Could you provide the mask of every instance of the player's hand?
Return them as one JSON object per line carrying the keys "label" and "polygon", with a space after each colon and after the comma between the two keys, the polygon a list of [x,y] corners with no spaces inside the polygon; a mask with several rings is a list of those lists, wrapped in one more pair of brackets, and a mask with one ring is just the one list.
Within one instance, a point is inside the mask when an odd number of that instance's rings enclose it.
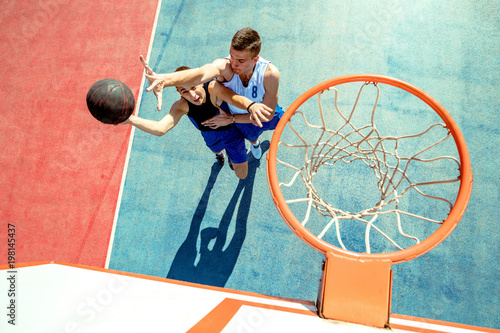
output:
{"label": "player's hand", "polygon": [[225,112],[219,108],[220,112],[219,114],[203,122],[202,121],[202,125],[215,129],[219,127],[228,125],[232,123],[233,121],[233,117]]}
{"label": "player's hand", "polygon": [[251,106],[248,110],[250,113],[250,119],[254,125],[259,126],[257,127],[262,127],[262,122],[267,122],[271,120],[273,116],[273,110],[267,106],[261,103],[256,103]]}
{"label": "player's hand", "polygon": [[162,75],[157,74],[151,69],[146,61],[142,55],[140,55],[140,59],[145,69],[145,77],[149,80],[150,86],[146,89],[148,92],[153,91],[157,99],[157,107],[158,111],[161,111],[162,103],[162,93],[164,86],[163,79]]}

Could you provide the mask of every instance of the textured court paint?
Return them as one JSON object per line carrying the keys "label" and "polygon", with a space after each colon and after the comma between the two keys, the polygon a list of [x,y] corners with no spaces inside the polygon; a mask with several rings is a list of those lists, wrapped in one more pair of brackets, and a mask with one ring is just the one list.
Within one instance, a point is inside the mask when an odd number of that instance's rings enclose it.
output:
{"label": "textured court paint", "polygon": [[[281,71],[280,104],[285,108],[306,89],[334,76],[365,72],[395,76],[426,90],[450,111],[463,132],[469,146],[475,182],[471,201],[462,221],[449,239],[428,254],[413,261],[395,266],[392,312],[472,325],[500,328],[498,252],[499,247],[496,211],[499,191],[498,166],[498,51],[499,45],[498,2],[421,1],[417,3],[358,1],[354,3],[335,1],[299,1],[275,2],[247,1],[244,5],[219,1],[175,1],[164,1],[151,61],[157,71],[170,71],[183,64],[197,66],[228,54],[229,42],[235,31],[244,26],[252,26],[261,33],[264,42],[262,56],[272,61]],[[109,237],[105,230],[111,221],[121,175],[112,165],[119,165],[127,130],[122,128],[96,127],[78,96],[84,96],[90,82],[117,73],[137,93],[141,73],[136,54],[147,50],[156,2],[129,3],[121,8],[120,15],[112,16],[113,2],[90,3],[42,0],[4,3],[0,14],[2,62],[0,67],[2,110],[0,189],[4,197],[0,206],[0,242],[5,243],[5,223],[16,222],[18,235],[17,261],[47,260],[70,261],[98,265],[105,260],[99,248]],[[171,271],[173,260],[188,236],[196,210],[202,200],[209,202],[199,227],[209,235],[221,224],[223,215],[239,208],[228,203],[239,192],[239,182],[226,166],[218,172],[209,197],[204,197],[204,189],[211,179],[213,157],[189,122],[184,119],[173,132],[160,139],[136,131],[110,268],[165,277]],[[221,273],[219,281],[227,280],[226,287],[289,297],[315,300],[321,256],[301,242],[282,222],[270,198],[263,159],[255,168],[251,201],[243,200],[241,224],[246,222],[245,236],[229,277]],[[166,112],[156,112],[153,94],[146,94],[140,111],[145,118],[160,119]],[[105,22],[115,30],[99,31],[99,43],[92,38],[96,22]],[[234,218],[228,228],[227,240],[242,233]],[[172,88],[164,93],[165,109],[177,96]],[[112,151],[105,142],[111,137],[119,142]],[[207,237],[207,248],[213,248],[215,241]],[[93,15],[102,15],[103,20],[95,21]],[[5,256],[0,256],[0,263],[6,262]],[[196,254],[195,265],[202,256]]]}
{"label": "textured court paint", "polygon": [[[0,51],[2,58],[0,92],[2,121],[0,125],[1,166],[0,189],[3,196],[0,205],[0,228],[5,231],[7,223],[16,224],[16,262],[55,260],[99,266],[104,265],[130,130],[129,128],[102,125],[91,116],[85,103],[85,97],[90,86],[99,79],[116,78],[126,83],[137,97],[141,80],[142,70],[138,55],[147,50],[155,15],[157,1],[145,1],[122,6],[116,12],[116,3],[112,1],[99,2],[33,0],[29,1],[9,1],[3,5],[1,14]],[[6,232],[0,232],[0,242],[6,245]],[[7,263],[7,257],[0,255],[0,263]]]}
{"label": "textured court paint", "polygon": [[[464,134],[470,151],[475,183],[472,199],[461,223],[448,239],[431,252],[415,260],[394,266],[394,280],[392,312],[421,317],[500,329],[499,312],[498,232],[495,226],[499,187],[498,172],[498,82],[498,56],[499,42],[498,3],[489,1],[478,4],[472,1],[458,3],[453,1],[407,3],[402,1],[376,2],[309,1],[305,7],[302,1],[273,2],[247,1],[244,5],[219,1],[195,2],[177,0],[163,3],[150,61],[158,72],[172,71],[181,64],[196,67],[228,54],[230,40],[235,31],[248,25],[259,31],[263,39],[262,56],[275,64],[281,71],[280,104],[285,108],[306,89],[335,76],[356,73],[370,73],[390,75],[411,83],[427,91],[448,109]],[[136,131],[111,260],[110,268],[165,277],[174,272],[186,280],[206,283],[206,278],[213,274],[211,284],[218,285],[225,281],[226,287],[301,299],[316,300],[321,256],[302,242],[287,228],[274,207],[267,186],[264,161],[251,163],[252,199],[237,198],[240,184],[226,165],[220,170],[213,165],[213,156],[189,122],[183,119],[176,128],[164,137],[158,138]],[[156,112],[153,94],[145,94],[140,112],[145,118],[160,119],[178,96],[174,88],[164,90],[163,112]],[[210,252],[225,253],[219,248],[221,240],[233,256],[233,261],[226,261]],[[233,250],[229,244],[235,237],[241,241]],[[217,271],[206,262],[207,257],[222,270]],[[270,140],[271,133],[262,135],[262,141]],[[247,212],[238,220],[239,209]]]}

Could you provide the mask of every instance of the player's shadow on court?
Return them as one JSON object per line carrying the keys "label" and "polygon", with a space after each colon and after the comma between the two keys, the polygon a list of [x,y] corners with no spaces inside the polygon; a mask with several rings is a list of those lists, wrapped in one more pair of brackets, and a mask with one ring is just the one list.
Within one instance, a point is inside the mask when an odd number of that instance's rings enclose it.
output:
{"label": "player's shadow on court", "polygon": [[[212,168],[208,181],[201,199],[193,216],[187,237],[177,252],[168,273],[167,278],[214,286],[224,287],[232,273],[236,263],[246,236],[247,228],[247,223],[252,197],[256,171],[264,159],[257,160],[249,153],[248,174],[246,179],[240,180],[221,218],[218,228],[208,227],[200,231],[201,226],[207,207],[211,192],[221,168],[215,163]],[[237,209],[234,232],[227,246],[228,232],[234,213]],[[269,141],[263,141],[261,145],[263,154],[269,147]],[[199,237],[201,250],[197,251],[197,243]]]}

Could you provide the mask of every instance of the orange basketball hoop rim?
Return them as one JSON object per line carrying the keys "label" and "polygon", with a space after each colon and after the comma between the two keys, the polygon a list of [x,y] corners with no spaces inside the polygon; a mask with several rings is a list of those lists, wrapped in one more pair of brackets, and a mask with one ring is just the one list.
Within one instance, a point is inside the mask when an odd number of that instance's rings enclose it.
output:
{"label": "orange basketball hoop rim", "polygon": [[[303,240],[311,246],[324,254],[333,253],[345,258],[375,261],[389,261],[396,263],[411,260],[431,250],[443,241],[454,229],[461,219],[469,201],[472,189],[473,177],[469,155],[465,140],[458,126],[448,112],[432,97],[424,91],[406,82],[391,77],[371,74],[356,74],[333,78],[317,85],[307,91],[294,101],[283,115],[274,132],[267,157],[267,177],[272,197],[278,210],[282,217],[292,230]],[[460,162],[460,185],[455,203],[446,219],[437,230],[422,242],[405,249],[393,252],[372,254],[358,253],[336,247],[318,238],[303,226],[294,215],[288,206],[282,193],[279,184],[276,165],[278,145],[285,126],[298,108],[307,100],[313,96],[333,86],[353,82],[370,82],[387,84],[404,90],[419,98],[432,108],[441,118],[452,135],[458,150]]]}

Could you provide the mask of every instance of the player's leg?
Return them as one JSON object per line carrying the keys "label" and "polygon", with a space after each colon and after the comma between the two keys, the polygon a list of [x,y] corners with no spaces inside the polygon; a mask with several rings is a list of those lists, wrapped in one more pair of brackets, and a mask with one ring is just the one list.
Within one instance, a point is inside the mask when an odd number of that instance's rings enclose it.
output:
{"label": "player's leg", "polygon": [[245,163],[232,163],[234,172],[239,179],[244,179],[247,177],[248,173],[248,162],[243,162]]}
{"label": "player's leg", "polygon": [[220,131],[209,131],[205,132],[201,132],[207,146],[215,155],[217,162],[220,166],[223,166],[225,158],[224,157],[223,151],[225,147],[224,138],[224,133]]}
{"label": "player's leg", "polygon": [[221,166],[223,166],[225,161],[225,157],[224,156],[223,151],[219,151],[221,152],[215,153],[215,157],[217,161],[217,163]]}
{"label": "player's leg", "polygon": [[260,159],[262,155],[262,151],[260,146],[260,142],[257,138],[257,140],[253,142],[249,142],[251,143],[251,150],[252,154],[256,159]]}
{"label": "player's leg", "polygon": [[226,151],[228,158],[231,167],[234,171],[237,177],[241,179],[245,179],[248,173],[248,159],[246,151],[245,143],[245,139],[243,135],[236,127],[232,127],[230,131],[225,131],[226,135],[224,141],[226,147]]}
{"label": "player's leg", "polygon": [[273,117],[274,118],[267,122],[262,122],[263,127],[259,127],[252,124],[236,124],[238,128],[243,134],[247,140],[251,142],[251,151],[253,155],[256,159],[260,159],[262,155],[262,151],[260,145],[259,136],[265,131],[270,130],[274,130],[276,127],[284,112],[278,104]]}
{"label": "player's leg", "polygon": [[260,146],[258,139],[260,135],[263,131],[263,129],[250,123],[246,124],[236,124],[236,126],[241,133],[243,134],[244,138],[248,140],[251,144],[251,150],[253,155],[256,159],[260,159],[261,155]]}

